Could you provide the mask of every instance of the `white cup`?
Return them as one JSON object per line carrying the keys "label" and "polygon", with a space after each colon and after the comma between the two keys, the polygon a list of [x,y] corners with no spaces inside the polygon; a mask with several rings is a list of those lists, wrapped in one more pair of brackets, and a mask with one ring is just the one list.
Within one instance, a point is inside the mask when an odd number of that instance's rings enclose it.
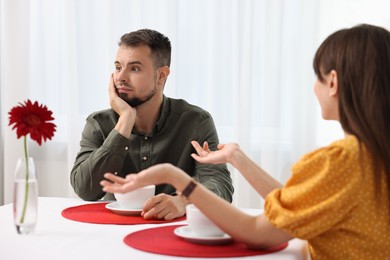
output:
{"label": "white cup", "polygon": [[153,196],[154,196],[155,190],[155,185],[150,185],[125,193],[114,193],[114,195],[117,201],[121,208],[126,209],[142,209],[144,204],[146,200]]}
{"label": "white cup", "polygon": [[192,232],[196,235],[201,236],[211,236],[216,237],[223,236],[225,233],[218,227],[208,218],[194,205],[190,204],[186,206],[186,213],[188,225],[191,231]]}

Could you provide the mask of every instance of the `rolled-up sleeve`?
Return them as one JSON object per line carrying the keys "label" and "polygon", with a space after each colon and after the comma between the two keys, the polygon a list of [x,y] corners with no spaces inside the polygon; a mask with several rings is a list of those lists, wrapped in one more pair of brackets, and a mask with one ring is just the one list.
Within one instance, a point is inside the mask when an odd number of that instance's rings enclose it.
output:
{"label": "rolled-up sleeve", "polygon": [[75,162],[71,172],[71,184],[78,196],[83,199],[92,201],[100,199],[105,195],[100,185],[100,181],[104,179],[103,175],[107,172],[120,172],[123,166],[129,145],[129,140],[122,136],[116,130],[112,130],[106,137],[104,132],[94,120],[93,118],[89,117],[82,134],[82,138],[80,142],[80,152],[77,154]]}

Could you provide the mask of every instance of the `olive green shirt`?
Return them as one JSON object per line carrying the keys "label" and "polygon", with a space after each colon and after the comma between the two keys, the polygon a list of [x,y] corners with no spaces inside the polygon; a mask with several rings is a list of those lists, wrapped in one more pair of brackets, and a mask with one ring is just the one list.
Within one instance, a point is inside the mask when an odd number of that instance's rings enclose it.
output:
{"label": "olive green shirt", "polygon": [[[161,114],[151,133],[147,134],[135,133],[134,128],[129,140],[114,129],[119,117],[115,110],[109,109],[93,113],[87,118],[80,143],[80,150],[76,158],[70,177],[71,184],[78,196],[82,199],[92,201],[101,199],[114,200],[113,195],[103,193],[100,181],[104,179],[104,173],[111,172],[123,177],[130,173],[137,173],[153,165],[161,163],[170,163],[180,168],[219,196],[230,202],[232,201],[233,188],[230,173],[227,168],[226,164],[213,165],[209,164],[201,164],[195,161],[191,156],[195,151],[190,142],[194,140],[202,144],[207,140],[211,150],[215,150],[219,140],[212,117],[208,112],[183,100],[168,98],[164,96]],[[156,186],[156,194],[161,193],[171,194],[176,191],[172,186],[165,184]]]}

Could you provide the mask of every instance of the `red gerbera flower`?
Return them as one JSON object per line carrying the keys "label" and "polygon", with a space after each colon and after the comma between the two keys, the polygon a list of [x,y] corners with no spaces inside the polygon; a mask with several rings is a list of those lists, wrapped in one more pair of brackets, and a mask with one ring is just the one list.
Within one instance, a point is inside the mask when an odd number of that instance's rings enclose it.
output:
{"label": "red gerbera flower", "polygon": [[54,134],[56,125],[48,121],[55,120],[52,116],[52,111],[48,110],[45,105],[39,105],[36,100],[33,104],[29,99],[23,103],[25,104],[19,103],[21,105],[13,107],[9,113],[9,126],[14,125],[12,129],[16,128],[17,138],[30,134],[31,139],[36,141],[40,146],[42,142],[42,138],[45,142],[48,138],[50,141]]}

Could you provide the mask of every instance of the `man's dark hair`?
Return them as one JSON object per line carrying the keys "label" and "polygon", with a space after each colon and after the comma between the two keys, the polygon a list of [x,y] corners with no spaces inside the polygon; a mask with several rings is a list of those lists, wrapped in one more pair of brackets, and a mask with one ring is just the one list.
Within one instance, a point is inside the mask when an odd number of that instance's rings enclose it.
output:
{"label": "man's dark hair", "polygon": [[120,38],[118,45],[121,46],[135,47],[143,45],[149,46],[151,50],[151,55],[154,62],[155,69],[164,66],[170,66],[171,58],[171,44],[169,39],[164,35],[154,30],[148,29],[142,29],[136,31],[125,34]]}

